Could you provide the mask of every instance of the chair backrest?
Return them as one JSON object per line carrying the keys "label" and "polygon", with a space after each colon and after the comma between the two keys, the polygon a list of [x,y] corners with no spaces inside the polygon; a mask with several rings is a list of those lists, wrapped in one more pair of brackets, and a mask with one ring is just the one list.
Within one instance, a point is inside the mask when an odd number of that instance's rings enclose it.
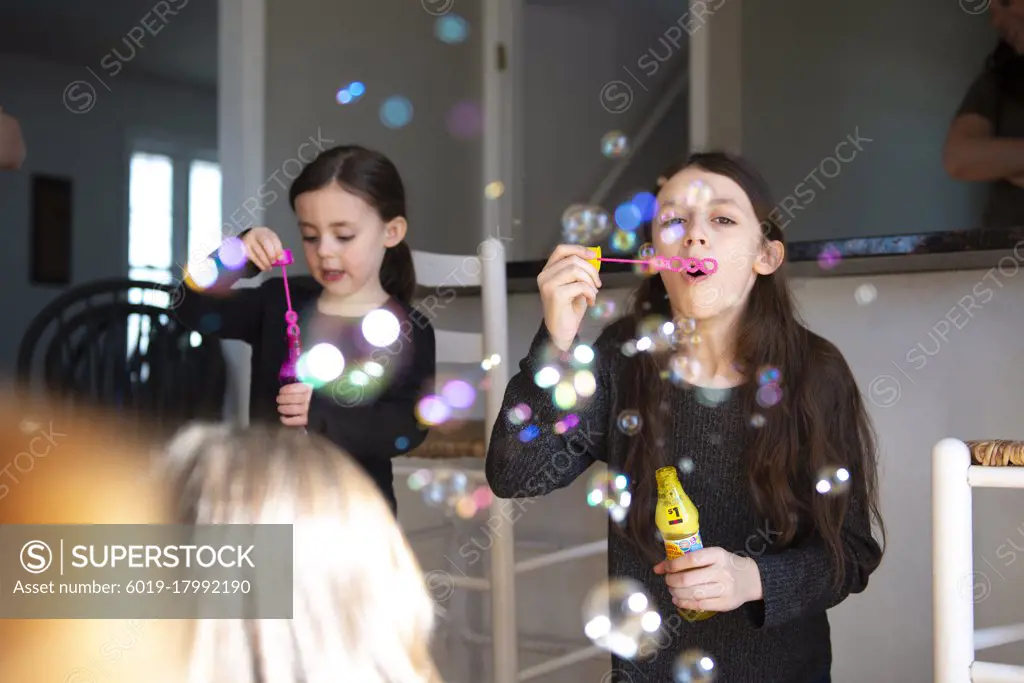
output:
{"label": "chair backrest", "polygon": [[480,244],[477,255],[453,255],[419,251],[412,251],[418,285],[437,288],[479,288],[484,322],[482,333],[472,333],[435,329],[438,362],[476,364],[495,357],[499,362],[489,365],[490,384],[485,396],[485,420],[488,440],[491,428],[498,414],[508,378],[508,316],[506,268],[504,247],[498,238],[489,238]]}
{"label": "chair backrest", "polygon": [[228,369],[218,339],[184,328],[167,309],[175,304],[180,293],[175,286],[125,279],[111,279],[90,283],[65,292],[36,316],[23,337],[18,354],[17,377],[22,388],[30,392],[40,391],[68,406],[87,405],[114,410],[122,417],[169,431],[192,419],[221,420]]}

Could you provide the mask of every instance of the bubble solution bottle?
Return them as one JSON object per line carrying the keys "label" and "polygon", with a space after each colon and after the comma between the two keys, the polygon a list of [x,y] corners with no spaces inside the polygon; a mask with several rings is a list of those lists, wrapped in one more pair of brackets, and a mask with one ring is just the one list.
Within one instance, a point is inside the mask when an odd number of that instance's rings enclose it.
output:
{"label": "bubble solution bottle", "polygon": [[[697,509],[682,487],[675,466],[659,468],[656,472],[658,495],[655,516],[656,525],[662,536],[666,547],[666,560],[680,557],[686,553],[703,548],[699,530],[698,513]],[[678,613],[689,621],[701,621],[714,616],[713,612],[680,609]]]}

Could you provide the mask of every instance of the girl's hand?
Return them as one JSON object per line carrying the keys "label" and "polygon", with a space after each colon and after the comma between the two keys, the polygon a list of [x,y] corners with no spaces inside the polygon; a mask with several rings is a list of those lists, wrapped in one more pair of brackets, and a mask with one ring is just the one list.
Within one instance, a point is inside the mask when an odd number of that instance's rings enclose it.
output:
{"label": "girl's hand", "polygon": [[661,562],[653,568],[654,573],[664,576],[674,603],[677,607],[690,610],[724,612],[734,610],[745,603],[762,599],[762,586],[758,567],[751,558],[734,554],[718,547],[712,547],[686,553],[681,557]]}
{"label": "girl's hand", "polygon": [[286,426],[307,426],[308,414],[312,393],[312,386],[302,383],[292,383],[282,386],[277,397],[278,411],[281,416],[281,423]]}
{"label": "girl's hand", "polygon": [[556,346],[563,351],[568,350],[578,332],[588,305],[594,305],[601,282],[597,269],[586,261],[596,256],[591,250],[581,245],[559,245],[553,252],[537,279],[543,304],[545,325]]}
{"label": "girl's hand", "polygon": [[277,234],[269,228],[263,227],[255,227],[248,231],[242,239],[248,258],[262,271],[270,270],[275,262],[283,256],[283,245]]}

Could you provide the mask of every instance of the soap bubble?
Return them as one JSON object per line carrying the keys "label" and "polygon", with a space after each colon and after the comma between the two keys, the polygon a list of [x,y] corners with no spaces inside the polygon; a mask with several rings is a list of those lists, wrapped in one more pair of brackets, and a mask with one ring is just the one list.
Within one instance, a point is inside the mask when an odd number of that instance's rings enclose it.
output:
{"label": "soap bubble", "polygon": [[618,158],[624,155],[628,150],[628,138],[620,131],[614,130],[605,134],[601,140],[601,150],[603,155],[610,158]]}
{"label": "soap bubble", "polygon": [[498,199],[504,194],[504,184],[499,181],[495,181],[488,184],[485,188],[485,196],[489,199]]}
{"label": "soap bubble", "polygon": [[755,428],[761,428],[766,424],[766,420],[764,416],[760,414],[752,414],[750,421],[751,426]]}
{"label": "soap bubble", "polygon": [[687,207],[700,208],[706,208],[714,196],[713,190],[709,184],[700,180],[696,180],[687,187],[686,202]]}
{"label": "soap bubble", "polygon": [[693,385],[700,379],[701,373],[701,363],[695,358],[683,353],[679,353],[672,356],[670,360],[670,378],[673,383],[678,385],[682,384]]}
{"label": "soap bubble", "polygon": [[686,457],[679,460],[677,466],[680,472],[684,474],[689,474],[693,472],[695,468],[694,461],[690,458]]}
{"label": "soap bubble", "polygon": [[340,350],[328,343],[319,343],[312,347],[306,354],[306,368],[313,379],[324,383],[332,381],[341,375],[345,367],[345,360]]}
{"label": "soap bubble", "polygon": [[613,221],[607,212],[602,207],[579,204],[575,204],[568,207],[563,213],[562,222],[564,238],[567,243],[593,245],[601,242],[607,235],[612,227]]}
{"label": "soap bubble", "polygon": [[764,386],[770,384],[776,384],[780,382],[781,378],[781,373],[777,368],[770,366],[763,366],[758,371],[758,382],[759,386]]}
{"label": "soap bubble", "polygon": [[862,306],[867,305],[874,301],[877,295],[877,290],[872,284],[864,284],[857,288],[854,296],[857,303]]}
{"label": "soap bubble", "polygon": [[595,306],[591,307],[589,310],[589,315],[593,318],[599,320],[607,320],[614,317],[616,308],[614,301],[598,301]]}
{"label": "soap bubble", "polygon": [[629,480],[626,475],[610,471],[605,471],[594,474],[589,481],[587,501],[591,507],[604,507],[613,521],[620,523],[626,518],[631,501],[631,494],[629,490]]}
{"label": "soap bubble", "polygon": [[462,380],[453,380],[446,383],[442,389],[441,394],[448,405],[455,409],[464,410],[470,408],[476,400],[476,392],[472,385]]}
{"label": "soap bubble", "polygon": [[448,14],[437,18],[435,25],[435,36],[441,41],[450,44],[460,43],[466,40],[469,32],[469,26],[467,21],[458,15],[452,14]]}
{"label": "soap bubble", "polygon": [[646,260],[654,258],[656,254],[656,250],[654,245],[650,243],[646,243],[638,250],[638,254],[637,258]]}
{"label": "soap bubble", "polygon": [[591,589],[585,599],[582,609],[585,635],[597,646],[625,659],[633,659],[641,649],[653,645],[654,637],[661,625],[661,618],[653,601],[641,583],[631,579],[615,578],[600,583]]}
{"label": "soap bubble", "polygon": [[483,125],[483,115],[480,105],[473,101],[463,101],[454,105],[447,115],[446,120],[446,126],[449,133],[456,138],[466,140],[472,139],[480,135]]}
{"label": "soap bubble", "polygon": [[642,222],[642,215],[641,211],[637,206],[630,202],[625,202],[616,208],[614,217],[616,225],[623,231],[630,232],[635,231]]}
{"label": "soap bubble", "polygon": [[635,232],[622,230],[616,230],[612,236],[611,243],[612,250],[621,253],[627,253],[632,252],[637,241],[637,236]]}
{"label": "soap bubble", "polygon": [[673,666],[673,683],[711,683],[715,680],[717,673],[714,660],[705,653],[696,649],[692,649],[682,652],[676,659]]}
{"label": "soap bubble", "polygon": [[418,418],[421,423],[429,426],[433,426],[441,424],[448,420],[451,415],[451,409],[448,405],[440,396],[433,395],[429,395],[422,398],[418,403],[416,409],[416,413]]}
{"label": "soap bubble", "polygon": [[642,424],[641,418],[638,412],[634,410],[624,410],[619,414],[617,423],[620,430],[628,436],[632,436],[639,432]]}
{"label": "soap bubble", "polygon": [[756,396],[757,403],[763,408],[768,408],[778,404],[782,398],[782,390],[777,384],[772,383],[761,386],[758,390]]}
{"label": "soap bubble", "polygon": [[401,331],[400,322],[392,312],[383,308],[371,311],[363,318],[361,327],[364,338],[372,345],[382,348],[389,346],[397,340]]}
{"label": "soap bubble", "polygon": [[819,255],[818,260],[819,267],[825,270],[830,270],[837,266],[841,260],[842,256],[838,249],[831,245],[827,245]]}
{"label": "soap bubble", "polygon": [[532,415],[532,411],[529,405],[524,403],[522,403],[517,405],[508,411],[508,418],[511,423],[515,425],[520,425],[529,421]]}
{"label": "soap bubble", "polygon": [[817,481],[815,488],[818,493],[824,495],[836,495],[844,493],[849,488],[850,477],[850,473],[845,467],[829,467],[821,468],[817,475]]}
{"label": "soap bubble", "polygon": [[411,103],[407,98],[397,95],[388,98],[381,106],[380,111],[380,117],[382,122],[386,127],[394,129],[403,127],[411,121],[413,114],[413,107]]}

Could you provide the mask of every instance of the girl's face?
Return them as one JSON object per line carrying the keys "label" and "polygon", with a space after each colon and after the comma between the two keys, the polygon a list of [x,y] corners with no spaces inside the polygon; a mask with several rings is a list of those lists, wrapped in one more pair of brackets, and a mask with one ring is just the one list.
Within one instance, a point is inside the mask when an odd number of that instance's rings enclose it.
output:
{"label": "girl's face", "polygon": [[655,251],[657,256],[704,259],[713,257],[717,262],[717,270],[707,275],[664,270],[660,272],[676,316],[702,320],[741,311],[757,276],[773,273],[782,262],[783,246],[780,242],[765,242],[760,223],[746,194],[738,184],[727,177],[691,167],[678,172],[662,186],[657,197],[658,211],[652,224]]}
{"label": "girl's face", "polygon": [[397,245],[405,238],[406,220],[400,217],[385,223],[376,210],[362,198],[343,189],[337,184],[333,183],[324,188],[299,195],[295,202],[295,209],[304,244],[304,253],[312,275],[331,295],[346,296],[361,292],[367,292],[380,287],[379,273],[386,248]]}

